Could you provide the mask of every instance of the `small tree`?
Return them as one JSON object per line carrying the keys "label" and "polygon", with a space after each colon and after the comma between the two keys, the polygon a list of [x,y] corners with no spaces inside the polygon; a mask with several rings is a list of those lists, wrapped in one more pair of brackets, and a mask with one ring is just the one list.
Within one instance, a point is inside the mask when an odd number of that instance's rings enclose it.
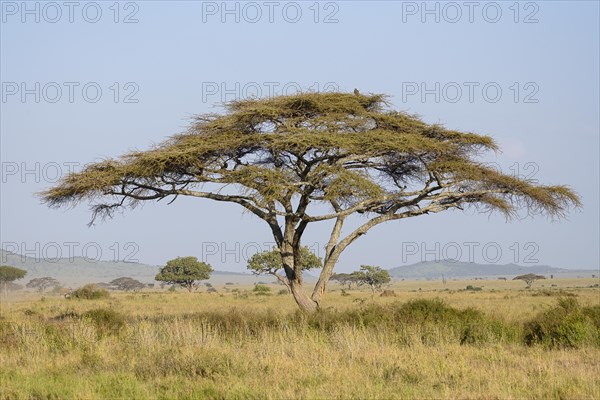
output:
{"label": "small tree", "polygon": [[359,285],[367,285],[371,288],[372,292],[372,296],[374,296],[375,290],[380,290],[382,285],[390,282],[391,278],[388,271],[376,266],[362,265],[360,271],[352,273],[357,281]]}
{"label": "small tree", "polygon": [[523,280],[526,284],[529,289],[535,280],[542,279],[547,279],[542,275],[538,275],[530,273],[531,274],[526,274],[517,276],[512,280]]}
{"label": "small tree", "polygon": [[26,285],[27,288],[35,288],[40,292],[44,292],[48,288],[56,288],[61,286],[60,282],[54,278],[50,277],[44,277],[40,278],[35,278],[29,281]]}
{"label": "small tree", "polygon": [[16,280],[21,279],[27,274],[27,271],[14,267],[4,265],[6,266],[0,266],[0,288],[6,295],[8,284]]}
{"label": "small tree", "polygon": [[188,289],[189,293],[193,290],[195,281],[210,279],[210,274],[213,270],[210,265],[200,261],[195,257],[190,256],[188,257],[181,257],[168,261],[165,267],[161,268],[160,272],[156,275],[155,280],[164,282],[168,284],[179,285]]}
{"label": "small tree", "polygon": [[112,280],[109,284],[110,289],[114,290],[131,291],[137,291],[143,289],[146,285],[132,278],[128,277],[123,277]]}
{"label": "small tree", "polygon": [[[249,260],[248,263],[247,268],[257,275],[268,274],[275,276],[276,279],[287,287],[290,292],[290,285],[287,277],[281,275],[277,272],[284,268],[281,252],[277,249],[272,250],[254,254]],[[300,262],[303,270],[308,270],[322,267],[322,260],[318,257],[307,247],[303,246],[300,250]]]}

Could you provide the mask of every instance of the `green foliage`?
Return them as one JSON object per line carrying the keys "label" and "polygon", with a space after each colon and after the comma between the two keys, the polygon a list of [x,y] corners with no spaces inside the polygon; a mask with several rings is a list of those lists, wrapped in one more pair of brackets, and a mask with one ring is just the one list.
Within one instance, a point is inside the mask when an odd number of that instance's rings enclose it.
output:
{"label": "green foliage", "polygon": [[105,289],[99,288],[93,284],[87,284],[82,287],[77,289],[70,294],[70,298],[91,300],[107,298],[109,297],[109,292]]}
{"label": "green foliage", "polygon": [[[281,253],[278,249],[274,248],[273,250],[254,254],[248,261],[247,268],[257,274],[271,274],[275,275],[279,270],[283,269],[283,263]],[[302,270],[308,270],[322,267],[322,260],[318,257],[307,247],[305,246],[300,248],[300,263]]]}
{"label": "green foliage", "polygon": [[27,271],[15,267],[3,265],[5,266],[0,266],[0,285],[5,286],[6,284],[15,280],[22,279],[27,273]]}
{"label": "green foliage", "polygon": [[600,306],[586,307],[581,307],[575,298],[561,298],[555,307],[539,314],[536,318],[526,324],[524,336],[526,343],[530,345],[535,344],[541,344],[547,347],[554,348],[576,348],[588,344],[600,346]]}
{"label": "green foliage", "polygon": [[358,283],[360,285],[368,285],[371,289],[373,293],[376,289],[380,290],[383,284],[389,283],[391,281],[391,277],[388,271],[380,267],[374,266],[362,265],[359,271],[354,272],[351,274]]}
{"label": "green foliage", "polygon": [[191,292],[196,281],[209,279],[213,270],[210,265],[200,261],[195,257],[190,256],[188,257],[181,257],[168,261],[165,267],[161,268],[155,279],[170,284],[176,284],[186,288]]}
{"label": "green foliage", "polygon": [[271,292],[271,288],[269,286],[257,284],[257,285],[254,286],[253,291],[253,292],[258,293],[262,293]]}
{"label": "green foliage", "polygon": [[481,291],[482,289],[483,288],[472,285],[467,285],[465,289],[467,291]]}
{"label": "green foliage", "polygon": [[[309,201],[354,205],[366,201],[356,212],[393,213],[403,205],[406,198],[402,193],[408,185],[424,185],[433,176],[443,182],[445,191],[456,196],[444,196],[439,206],[467,206],[473,204],[500,211],[510,217],[519,206],[525,206],[531,211],[560,217],[570,205],[580,206],[580,198],[566,186],[539,186],[530,181],[502,174],[474,159],[484,151],[499,149],[493,139],[487,136],[450,130],[438,124],[429,125],[416,116],[390,109],[384,94],[300,93],[295,95],[229,102],[224,115],[199,115],[187,132],[173,137],[151,150],[131,152],[118,159],[110,159],[88,165],[83,171],[68,175],[56,186],[42,193],[42,199],[52,206],[76,203],[85,199],[100,199],[93,209],[95,214],[111,215],[116,206],[134,206],[141,201],[184,195],[236,202],[250,209],[254,207],[273,211],[276,203],[287,204],[293,195],[309,194]],[[242,196],[219,195],[219,190],[198,196],[193,188],[207,182],[223,186],[234,184],[242,188]],[[123,197],[126,202],[116,204],[111,197]],[[377,169],[379,178],[368,172]]]}

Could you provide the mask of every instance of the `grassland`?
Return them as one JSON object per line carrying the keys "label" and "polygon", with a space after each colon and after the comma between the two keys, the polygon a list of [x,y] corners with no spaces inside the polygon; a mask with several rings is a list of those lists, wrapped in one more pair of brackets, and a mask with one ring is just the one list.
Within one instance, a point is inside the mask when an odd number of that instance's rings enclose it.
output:
{"label": "grassland", "polygon": [[[66,299],[48,294],[22,293],[2,301],[0,325],[0,399],[80,399],[187,398],[191,399],[386,398],[483,398],[487,399],[600,398],[600,291],[597,279],[557,279],[535,283],[533,289],[525,290],[523,282],[503,281],[396,282],[392,288],[398,297],[371,297],[368,291],[351,290],[344,296],[339,287],[332,287],[323,311],[310,317],[297,312],[291,296],[277,294],[281,287],[274,287],[270,295],[257,295],[248,287],[217,287],[219,293],[164,292],[112,293],[109,299],[91,300]],[[533,342],[526,338],[537,329],[543,329],[545,339]],[[482,287],[481,291],[464,291],[467,285]]]}

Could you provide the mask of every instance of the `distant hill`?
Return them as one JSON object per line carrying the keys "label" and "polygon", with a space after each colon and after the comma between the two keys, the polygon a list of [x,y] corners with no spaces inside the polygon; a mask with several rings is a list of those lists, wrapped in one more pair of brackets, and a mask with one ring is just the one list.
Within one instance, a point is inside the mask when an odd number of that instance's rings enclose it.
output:
{"label": "distant hill", "polygon": [[[81,257],[51,260],[37,259],[6,251],[0,249],[1,264],[14,266],[29,271],[22,282],[27,282],[31,279],[38,277],[50,276],[58,280],[65,286],[75,286],[86,283],[108,282],[119,277],[131,277],[145,283],[155,283],[154,278],[160,267],[141,263],[105,261],[91,261]],[[503,277],[511,278],[517,275],[528,273],[547,275],[552,274],[556,277],[589,277],[593,274],[600,275],[599,270],[576,270],[557,268],[545,265],[523,266],[515,264],[482,264],[462,262],[457,262],[445,260],[437,262],[431,261],[421,262],[389,269],[390,275],[396,279],[441,279],[442,275],[446,278]],[[211,275],[209,282],[219,285],[228,282],[239,284],[253,284],[259,282],[271,283],[275,280],[272,276],[258,276],[250,273],[218,271],[214,271]],[[305,273],[305,281],[310,282],[316,280],[314,273]]]}
{"label": "distant hill", "polygon": [[439,279],[443,276],[447,278],[499,277],[511,277],[522,274],[531,273],[545,275],[554,275],[558,277],[577,277],[575,276],[589,277],[593,274],[598,275],[598,270],[577,270],[558,268],[545,265],[541,265],[523,266],[515,264],[483,264],[446,260],[439,261],[426,261],[404,266],[396,267],[389,270],[390,275],[396,279]]}
{"label": "distant hill", "polygon": [[[0,249],[0,260],[2,265],[14,266],[29,271],[22,282],[27,282],[32,278],[48,276],[53,277],[66,286],[73,286],[85,283],[92,283],[107,282],[120,277],[130,277],[145,283],[155,283],[154,278],[160,267],[141,263],[105,261],[94,261],[79,257],[50,260],[32,258]],[[251,284],[259,281],[270,282],[274,280],[271,276],[257,276],[250,273],[241,273],[221,271],[214,271],[209,282],[216,284],[222,284],[229,282],[244,284]]]}

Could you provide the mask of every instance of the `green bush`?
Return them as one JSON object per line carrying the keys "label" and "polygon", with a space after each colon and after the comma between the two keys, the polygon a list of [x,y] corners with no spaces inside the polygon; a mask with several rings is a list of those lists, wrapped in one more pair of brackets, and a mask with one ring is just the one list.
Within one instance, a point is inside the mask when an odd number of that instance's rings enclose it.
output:
{"label": "green bush", "polygon": [[525,343],[529,345],[540,344],[550,348],[578,348],[584,345],[588,344],[600,346],[600,306],[586,307],[581,307],[575,298],[560,298],[558,302],[557,306],[553,308],[541,313],[532,320],[525,324],[524,331],[524,335]]}
{"label": "green bush", "polygon": [[258,284],[254,286],[253,291],[253,292],[258,293],[264,293],[271,292],[271,288],[265,285],[259,284]]}
{"label": "green bush", "polygon": [[465,290],[468,291],[481,291],[482,289],[483,288],[471,285],[467,285]]}
{"label": "green bush", "polygon": [[105,289],[99,288],[93,284],[88,284],[72,292],[70,298],[85,299],[100,299],[109,297],[109,292]]}

